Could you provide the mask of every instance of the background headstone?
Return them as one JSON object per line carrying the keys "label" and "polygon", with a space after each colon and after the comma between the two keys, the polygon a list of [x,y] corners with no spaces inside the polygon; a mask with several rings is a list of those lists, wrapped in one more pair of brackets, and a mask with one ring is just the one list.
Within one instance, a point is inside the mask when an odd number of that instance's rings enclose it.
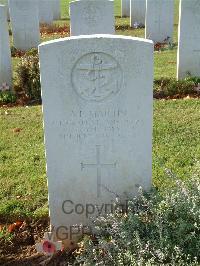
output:
{"label": "background headstone", "polygon": [[147,3],[146,8],[146,13],[145,38],[153,40],[155,43],[160,42],[164,42],[169,43],[167,42],[172,42],[173,37],[173,33],[174,11],[174,0],[149,0],[145,3]]}
{"label": "background headstone", "polygon": [[136,23],[140,24],[145,25],[146,6],[146,0],[130,0],[130,26],[133,27],[134,27],[135,22]]}
{"label": "background headstone", "polygon": [[178,79],[184,78],[189,74],[193,76],[200,76],[200,19],[200,1],[196,0],[191,1],[185,0],[180,1],[179,27],[178,46],[178,50],[177,63],[178,61],[177,70],[177,75]]}
{"label": "background headstone", "polygon": [[40,23],[48,24],[52,24],[53,23],[54,15],[54,1],[50,0],[38,0],[39,6],[39,19]]}
{"label": "background headstone", "polygon": [[81,0],[79,1],[75,1],[70,3],[70,20],[71,18],[70,26],[71,36],[79,35],[102,34],[115,34],[114,17],[114,2],[109,0],[95,0],[97,1],[89,0]]}
{"label": "background headstone", "polygon": [[40,41],[39,21],[38,16],[38,5],[37,1],[31,0],[9,0],[10,17],[11,21],[13,37],[14,44],[15,48],[22,50],[26,50],[37,47],[39,45]]}
{"label": "background headstone", "polygon": [[11,54],[9,40],[8,26],[7,19],[7,7],[3,5],[0,5],[0,88],[5,82],[11,89],[12,85],[12,77],[11,58]]}
{"label": "background headstone", "polygon": [[55,20],[59,20],[61,17],[61,9],[60,0],[52,0],[53,4],[53,19]]}
{"label": "background headstone", "polygon": [[9,8],[7,5],[6,9],[7,7],[7,21],[10,21],[10,17]]}
{"label": "background headstone", "polygon": [[130,0],[121,0],[121,17],[130,17]]}
{"label": "background headstone", "polygon": [[10,17],[8,4],[8,0],[0,0],[0,5],[5,5],[7,9],[7,20],[10,21]]}
{"label": "background headstone", "polygon": [[[79,211],[90,204],[90,212],[95,206],[104,207],[103,212],[105,211],[105,204],[112,204],[118,195],[122,201],[136,194],[140,185],[145,189],[151,188],[152,162],[152,135],[153,71],[153,45],[152,41],[136,38],[108,35],[93,35],[68,38],[48,42],[39,46],[42,94],[45,132],[45,139],[47,166],[49,201],[51,224],[54,229],[67,226],[68,230],[72,225],[81,224],[88,225],[88,218],[86,209]],[[71,213],[65,214],[73,209]]]}

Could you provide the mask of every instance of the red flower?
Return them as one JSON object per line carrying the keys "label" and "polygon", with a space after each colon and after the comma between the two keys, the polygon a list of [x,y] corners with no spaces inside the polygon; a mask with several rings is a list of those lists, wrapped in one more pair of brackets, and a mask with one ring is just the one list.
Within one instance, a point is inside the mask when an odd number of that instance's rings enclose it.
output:
{"label": "red flower", "polygon": [[43,248],[44,252],[49,253],[55,253],[56,252],[56,248],[54,244],[49,241],[45,240],[43,243]]}

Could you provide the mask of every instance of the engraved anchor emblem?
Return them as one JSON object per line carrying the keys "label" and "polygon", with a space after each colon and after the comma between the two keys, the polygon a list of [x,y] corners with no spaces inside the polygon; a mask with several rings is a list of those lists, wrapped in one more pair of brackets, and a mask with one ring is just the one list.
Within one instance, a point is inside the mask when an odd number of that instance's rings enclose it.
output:
{"label": "engraved anchor emblem", "polygon": [[72,77],[75,89],[84,99],[91,100],[100,101],[112,94],[114,94],[119,91],[120,87],[121,79],[121,70],[119,65],[114,58],[108,55],[101,53],[92,53],[88,54],[79,60],[74,70]]}
{"label": "engraved anchor emblem", "polygon": [[91,94],[95,94],[96,97],[100,96],[102,93],[102,92],[101,88],[109,82],[110,81],[106,80],[106,74],[101,71],[106,70],[117,68],[116,67],[118,66],[115,64],[104,64],[102,59],[96,54],[92,57],[92,59],[91,64],[83,64],[79,66],[79,69],[82,70],[86,70],[87,72],[87,78],[94,83],[94,87],[90,88],[87,89],[88,93]]}
{"label": "engraved anchor emblem", "polygon": [[92,6],[88,6],[90,7],[85,8],[83,14],[83,18],[84,18],[86,23],[90,26],[94,26],[94,22],[95,24],[100,18],[99,13],[97,8]]}

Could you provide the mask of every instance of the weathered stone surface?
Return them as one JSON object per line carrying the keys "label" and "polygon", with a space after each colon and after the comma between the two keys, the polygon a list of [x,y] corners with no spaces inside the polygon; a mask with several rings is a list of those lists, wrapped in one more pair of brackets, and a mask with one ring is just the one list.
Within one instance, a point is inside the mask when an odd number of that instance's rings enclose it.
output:
{"label": "weathered stone surface", "polygon": [[145,25],[145,21],[146,7],[146,0],[130,0],[130,26],[133,27],[134,27],[134,23],[137,23]]}
{"label": "weathered stone surface", "polygon": [[12,87],[12,77],[11,58],[11,54],[9,40],[8,26],[7,19],[7,7],[3,5],[0,5],[0,91],[3,83],[4,84],[6,85],[6,84],[10,87]]}
{"label": "weathered stone surface", "polygon": [[174,8],[174,0],[149,0],[145,3],[147,3],[146,9],[146,13],[145,38],[153,40],[155,43],[160,42],[164,42],[169,43],[167,42],[172,42],[173,38],[173,34]]}
{"label": "weathered stone surface", "polygon": [[193,76],[200,76],[200,34],[199,36],[200,28],[200,1],[196,0],[190,1],[186,0],[182,0],[180,3],[179,25],[178,50],[177,63],[178,61],[177,70],[177,75],[178,79],[185,78],[189,73]]}
{"label": "weathered stone surface", "polygon": [[14,46],[18,49],[23,50],[27,50],[31,48],[34,48],[38,46],[40,41],[39,23],[38,12],[38,5],[37,1],[31,0],[9,0],[9,4],[11,20],[13,36]]}
{"label": "weathered stone surface", "polygon": [[70,26],[71,36],[81,35],[100,34],[114,34],[115,30],[114,23],[114,2],[109,0],[95,0],[97,1],[89,0],[81,0],[79,1],[74,1],[70,3],[70,16],[71,22]]}
{"label": "weathered stone surface", "polygon": [[40,23],[51,24],[53,23],[54,13],[54,2],[51,0],[38,0],[39,6],[39,19]]}
{"label": "weathered stone surface", "polygon": [[121,17],[130,17],[130,0],[121,0]]}
{"label": "weathered stone surface", "polygon": [[[92,35],[67,38],[48,42],[39,46],[42,90],[45,137],[49,198],[51,223],[54,229],[58,228],[58,238],[73,237],[70,232],[71,226],[78,224],[89,225],[88,217],[102,213],[110,212],[116,197],[123,201],[137,193],[139,185],[148,190],[151,186],[152,152],[152,118],[153,54],[153,43],[147,40],[122,36],[108,35]],[[63,235],[59,235],[59,228],[61,229]]]}
{"label": "weathered stone surface", "polygon": [[60,0],[52,0],[53,4],[53,19],[55,20],[59,20],[61,17],[61,11]]}
{"label": "weathered stone surface", "polygon": [[8,0],[0,0],[0,5],[2,5],[6,6],[7,10],[7,20],[10,21],[10,16],[9,11]]}

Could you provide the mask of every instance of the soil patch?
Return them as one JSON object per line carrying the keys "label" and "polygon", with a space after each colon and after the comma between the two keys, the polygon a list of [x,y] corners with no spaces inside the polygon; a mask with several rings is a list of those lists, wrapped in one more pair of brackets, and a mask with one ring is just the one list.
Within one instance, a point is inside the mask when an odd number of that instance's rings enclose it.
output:
{"label": "soil patch", "polygon": [[60,251],[55,254],[51,256],[44,255],[37,252],[35,248],[35,244],[41,241],[44,236],[44,232],[49,231],[49,219],[42,219],[44,220],[32,221],[25,221],[21,222],[21,226],[19,221],[15,223],[7,225],[7,224],[0,224],[0,231],[4,230],[4,236],[0,238],[0,265],[13,265],[11,266],[27,265],[31,266],[32,265],[69,265],[73,263],[73,255],[66,251]]}

